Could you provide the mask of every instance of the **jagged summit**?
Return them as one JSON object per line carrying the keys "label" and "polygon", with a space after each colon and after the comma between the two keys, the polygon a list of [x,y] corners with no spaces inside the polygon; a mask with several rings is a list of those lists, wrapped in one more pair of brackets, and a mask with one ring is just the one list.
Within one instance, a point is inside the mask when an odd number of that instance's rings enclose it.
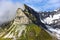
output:
{"label": "jagged summit", "polygon": [[24,13],[22,9],[18,8],[17,11],[16,18],[15,19],[17,23],[20,22],[20,24],[28,24],[29,23],[29,19]]}

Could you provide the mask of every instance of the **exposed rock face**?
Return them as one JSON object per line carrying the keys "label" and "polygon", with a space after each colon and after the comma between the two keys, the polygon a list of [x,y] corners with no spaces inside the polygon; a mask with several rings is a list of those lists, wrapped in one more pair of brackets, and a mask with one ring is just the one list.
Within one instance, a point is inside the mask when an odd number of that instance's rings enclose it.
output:
{"label": "exposed rock face", "polygon": [[18,8],[16,16],[15,21],[18,25],[18,23],[21,24],[29,24],[29,19],[24,13],[22,9]]}

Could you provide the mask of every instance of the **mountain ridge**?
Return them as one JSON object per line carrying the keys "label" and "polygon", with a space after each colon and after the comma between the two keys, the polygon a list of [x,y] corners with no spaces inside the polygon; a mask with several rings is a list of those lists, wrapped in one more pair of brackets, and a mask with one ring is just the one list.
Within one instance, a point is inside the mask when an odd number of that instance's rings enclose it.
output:
{"label": "mountain ridge", "polygon": [[[32,8],[29,7],[30,7],[24,4],[25,7],[25,10],[22,10],[20,8],[18,8],[19,11],[17,13],[15,19],[13,20],[12,25],[10,26],[8,25],[9,26],[9,29],[6,29],[4,30],[5,32],[4,33],[0,35],[0,37],[2,37],[2,38],[13,38],[13,40],[17,40],[17,36],[19,38],[19,36],[26,39],[26,40],[27,38],[24,37],[25,34],[24,33],[28,33],[26,34],[27,36],[26,37],[28,36],[28,37],[33,37],[30,39],[37,40],[37,39],[40,40],[41,39],[41,40],[45,40],[46,39],[46,40],[51,40],[53,38],[45,30],[43,30],[45,28],[47,30],[46,26],[44,25],[45,24],[40,21],[40,14],[38,12],[34,11]],[[39,37],[42,37],[42,38],[39,38]],[[26,32],[26,30],[28,31]],[[33,36],[31,36],[33,34]],[[40,33],[41,30],[41,33]],[[45,33],[43,34],[43,33]],[[31,34],[29,35],[29,34]],[[38,35],[36,36],[36,35]],[[40,36],[40,35],[42,35]],[[43,36],[45,36],[43,37]],[[50,36],[48,37],[48,36]],[[29,38],[28,39],[29,40]],[[5,24],[5,23],[4,23]],[[42,27],[42,28],[41,28]],[[26,28],[27,28],[27,29]],[[22,34],[23,33],[23,34]],[[22,36],[21,35],[22,35]],[[23,37],[22,37],[23,36]],[[35,37],[34,36],[35,36]],[[47,37],[46,36],[47,36]],[[36,39],[35,39],[36,38]]]}

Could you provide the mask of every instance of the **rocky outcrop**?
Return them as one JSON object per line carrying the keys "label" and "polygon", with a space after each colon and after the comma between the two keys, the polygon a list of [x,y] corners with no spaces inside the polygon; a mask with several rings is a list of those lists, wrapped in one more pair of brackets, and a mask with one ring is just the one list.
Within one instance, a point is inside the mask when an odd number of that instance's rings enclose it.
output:
{"label": "rocky outcrop", "polygon": [[29,19],[25,14],[22,9],[18,8],[17,11],[16,18],[15,19],[15,23],[18,24],[18,23],[21,24],[29,24]]}

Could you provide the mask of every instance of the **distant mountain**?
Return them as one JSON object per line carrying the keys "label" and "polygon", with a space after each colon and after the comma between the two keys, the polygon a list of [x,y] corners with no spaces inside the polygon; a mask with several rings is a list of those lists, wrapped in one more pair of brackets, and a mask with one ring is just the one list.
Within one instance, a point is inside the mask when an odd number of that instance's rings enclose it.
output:
{"label": "distant mountain", "polygon": [[60,9],[55,10],[50,12],[42,12],[38,13],[40,14],[40,19],[42,23],[44,23],[48,30],[52,32],[52,34],[56,35],[59,40],[60,40]]}

